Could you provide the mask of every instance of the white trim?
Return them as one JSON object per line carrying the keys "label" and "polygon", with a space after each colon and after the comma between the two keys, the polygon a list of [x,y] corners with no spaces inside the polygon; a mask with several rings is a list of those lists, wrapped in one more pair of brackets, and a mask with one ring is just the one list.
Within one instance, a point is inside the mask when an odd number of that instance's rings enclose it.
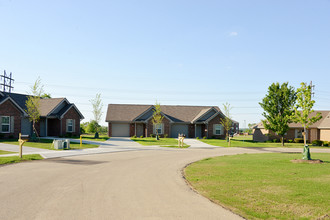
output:
{"label": "white trim", "polygon": [[[157,124],[158,125],[160,125],[160,128],[157,129],[161,129],[161,132],[157,133],[161,135],[162,134],[164,134],[164,123],[160,123],[162,124]],[[155,125],[154,123],[153,126],[153,134],[157,134],[156,129],[156,123]]]}
{"label": "white trim", "polygon": [[191,123],[195,123],[197,121],[202,117],[208,113],[213,110],[215,110],[215,114],[219,111],[213,107],[210,108],[210,109],[196,119],[191,122]]}
{"label": "white trim", "polygon": [[76,104],[71,103],[70,105],[71,105],[60,117],[60,119],[63,119],[64,116],[73,106],[75,109],[81,117],[81,120],[85,118],[84,117],[75,105]]}
{"label": "white trim", "polygon": [[216,113],[204,122],[207,123],[218,115],[220,114],[224,117],[227,117],[220,111],[219,111]]}
{"label": "white trim", "polygon": [[[223,125],[219,124],[214,124],[213,127],[213,135],[222,135],[224,134],[224,129]],[[220,126],[220,130],[215,128],[218,126]],[[216,131],[220,131],[219,134],[216,133]]]}
{"label": "white trim", "polygon": [[[1,133],[11,133],[11,116],[1,116],[0,119],[1,117]],[[9,122],[4,124],[2,121],[3,118],[9,118]],[[3,131],[3,127],[2,126],[5,126],[3,125],[8,126],[8,131]]]}
{"label": "white trim", "polygon": [[[75,120],[73,119],[66,119],[66,132],[69,133],[67,132],[71,133],[75,132],[74,127]],[[69,121],[73,122],[71,123],[73,124],[69,125]],[[70,130],[69,131],[69,126],[73,128]]]}
{"label": "white trim", "polygon": [[152,104],[149,108],[139,115],[132,120],[133,121],[137,120],[137,119],[146,113],[150,110],[154,108],[154,107]]}
{"label": "white trim", "polygon": [[[174,122],[169,118],[162,112],[160,112],[164,117],[170,121],[171,122],[169,123]],[[152,116],[145,120],[146,121],[143,121],[147,123],[153,116],[152,114]],[[189,123],[189,122],[188,121],[188,123]]]}
{"label": "white trim", "polygon": [[64,99],[52,109],[46,116],[46,117],[50,115],[54,112],[55,108],[56,110],[58,106],[59,107],[64,101],[68,103],[66,104],[70,104],[66,98],[62,98]]}

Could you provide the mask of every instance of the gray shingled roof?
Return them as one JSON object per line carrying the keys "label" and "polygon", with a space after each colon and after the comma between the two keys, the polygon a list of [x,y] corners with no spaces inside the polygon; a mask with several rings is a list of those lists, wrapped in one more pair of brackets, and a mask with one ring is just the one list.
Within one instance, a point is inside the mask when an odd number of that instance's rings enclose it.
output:
{"label": "gray shingled roof", "polygon": [[[133,121],[135,119],[154,105],[145,105],[123,104],[109,104],[106,117],[106,121],[109,122],[113,121],[120,122],[120,121],[127,122]],[[166,115],[168,118],[174,122],[192,122],[197,116],[199,117],[213,106],[190,106],[168,105],[161,105],[161,109],[162,113]],[[218,111],[220,111],[219,107],[213,107]]]}
{"label": "gray shingled roof", "polygon": [[[48,99],[41,99],[40,102],[40,113],[41,117],[45,117],[49,115],[65,98],[52,98]],[[29,96],[29,95],[13,93],[1,92],[4,96],[0,96],[0,102],[8,97],[9,97],[21,108],[25,111],[26,111],[26,102]],[[64,106],[58,113],[50,115],[53,116],[60,116],[68,110],[73,104],[68,103],[68,105]],[[83,115],[79,112],[79,113],[83,119]]]}

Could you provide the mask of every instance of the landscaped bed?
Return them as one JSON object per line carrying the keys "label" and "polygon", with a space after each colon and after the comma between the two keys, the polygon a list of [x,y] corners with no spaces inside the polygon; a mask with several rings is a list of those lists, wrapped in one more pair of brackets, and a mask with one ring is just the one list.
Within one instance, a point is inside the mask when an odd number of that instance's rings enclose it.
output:
{"label": "landscaped bed", "polygon": [[282,154],[247,154],[231,156],[225,156],[207,159],[191,164],[184,170],[186,179],[198,192],[219,204],[248,219],[313,219],[329,217],[330,209],[330,154],[323,154],[313,153],[311,158],[324,160],[322,164],[292,163],[291,159],[301,159],[301,154]]}
{"label": "landscaped bed", "polygon": [[[147,146],[156,145],[166,147],[178,147],[178,140],[173,138],[160,138],[160,140],[156,140],[156,138],[146,137],[148,138],[131,138],[131,140],[135,141],[142,145]],[[186,148],[190,146],[186,144],[185,144],[184,143],[183,148]]]}
{"label": "landscaped bed", "polygon": [[21,158],[18,156],[1,157],[0,158],[0,165],[13,163],[17,163],[25,161],[36,160],[41,160],[44,158],[38,154],[30,154],[28,155],[23,155],[23,158]]}
{"label": "landscaped bed", "polygon": [[[24,146],[39,148],[53,150],[55,149],[52,146],[53,140],[49,139],[40,139],[40,141],[36,142],[25,142],[23,146],[24,149]],[[94,148],[98,147],[98,145],[90,144],[82,144],[82,147],[80,147],[80,143],[70,142],[70,148],[73,149],[79,149],[90,148]],[[0,143],[8,144],[19,145],[18,140],[16,139],[9,139],[7,140],[0,140]]]}
{"label": "landscaped bed", "polygon": [[[231,139],[231,147],[282,147],[282,143],[264,142],[253,142],[251,136],[236,136]],[[221,139],[198,139],[201,141],[207,144],[213,145],[216,146],[227,147],[229,143],[225,140]],[[285,143],[284,147],[293,148],[303,148],[303,143]],[[310,143],[310,148],[329,148],[330,150],[330,147],[312,146]]]}

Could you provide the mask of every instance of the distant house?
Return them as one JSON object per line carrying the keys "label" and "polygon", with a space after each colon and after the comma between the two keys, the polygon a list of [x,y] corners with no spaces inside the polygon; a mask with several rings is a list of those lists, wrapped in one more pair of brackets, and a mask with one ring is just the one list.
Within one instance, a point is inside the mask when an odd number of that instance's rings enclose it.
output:
{"label": "distant house", "polygon": [[[76,106],[65,98],[52,98],[48,99],[40,99],[40,110],[41,116],[39,122],[35,125],[39,136],[62,136],[67,134],[78,135],[80,134],[80,121],[84,118]],[[3,137],[18,137],[19,133],[30,135],[33,133],[32,124],[29,120],[26,110],[26,101],[29,95],[12,93],[0,92],[0,135]]]}
{"label": "distant house", "polygon": [[[322,119],[315,123],[310,126],[307,130],[306,134],[306,139],[310,142],[314,141],[312,140],[317,140],[330,141],[330,111],[315,111],[309,116],[315,116],[317,112],[320,112],[322,116]],[[254,127],[253,128],[253,141],[260,142],[261,142],[274,139],[279,139],[280,137],[272,131],[265,129],[263,123],[260,123]],[[287,140],[293,140],[296,138],[303,138],[302,131],[303,133],[303,128],[301,124],[299,123],[290,123],[289,126],[290,128],[284,137]]]}
{"label": "distant house", "polygon": [[[108,128],[109,136],[128,137],[136,135],[138,137],[142,136],[144,137],[148,137],[152,134],[156,134],[156,129],[157,129],[159,134],[177,138],[179,134],[184,134],[188,137],[193,138],[197,137],[220,138],[225,138],[225,131],[223,127],[220,123],[220,118],[225,117],[218,107],[214,106],[188,106],[166,105],[161,105],[162,116],[164,116],[163,123],[157,128],[152,124],[152,118],[154,106],[152,105],[140,105],[118,104],[109,104],[106,117],[106,122],[108,122]],[[232,133],[238,133],[239,129],[239,123],[234,121],[233,122]]]}

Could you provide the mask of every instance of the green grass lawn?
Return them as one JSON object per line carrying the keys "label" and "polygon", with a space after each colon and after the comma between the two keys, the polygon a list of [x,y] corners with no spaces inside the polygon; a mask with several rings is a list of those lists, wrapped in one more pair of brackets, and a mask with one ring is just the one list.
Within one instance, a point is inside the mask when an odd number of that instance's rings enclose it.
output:
{"label": "green grass lawn", "polygon": [[[177,140],[173,138],[159,138],[161,139],[157,141],[156,138],[146,137],[148,138],[131,138],[131,140],[138,142],[140,144],[145,146],[158,145],[162,146],[167,145],[166,147],[177,147],[178,145],[178,140]],[[183,148],[189,147],[189,145],[184,144]]]}
{"label": "green grass lawn", "polygon": [[189,165],[185,170],[185,177],[198,192],[219,204],[248,219],[315,219],[323,217],[330,213],[330,154],[321,154],[313,153],[311,158],[326,161],[322,164],[299,164],[291,163],[290,160],[295,159],[300,159],[301,154],[272,154],[248,154],[210,158]]}
{"label": "green grass lawn", "polygon": [[1,155],[6,154],[10,154],[15,153],[17,152],[12,152],[8,151],[0,150],[0,155],[3,154]]}
{"label": "green grass lawn", "polygon": [[[253,142],[252,140],[252,136],[250,135],[248,136],[236,136],[231,139],[231,147],[282,147],[282,143],[277,143],[257,142]],[[218,139],[198,139],[201,141],[207,144],[218,146],[227,147],[228,145],[226,140]],[[285,143],[284,147],[293,148],[303,148],[303,143]],[[330,147],[324,147],[308,145],[312,148],[329,148],[330,150]]]}
{"label": "green grass lawn", "polygon": [[44,158],[38,154],[32,154],[30,155],[23,155],[23,158],[21,158],[18,156],[2,157],[0,157],[0,165],[4,164],[17,163],[24,161],[37,160],[41,160]]}
{"label": "green grass lawn", "polygon": [[[106,135],[101,135],[100,133],[99,138],[94,138],[94,135],[96,134],[83,134],[82,137],[83,140],[94,141],[99,141],[103,142],[109,139],[110,138]],[[80,137],[76,137],[73,139],[80,139]]]}
{"label": "green grass lawn", "polygon": [[[53,140],[45,139],[40,139],[40,142],[25,142],[23,146],[23,147],[25,146],[39,148],[53,150],[52,145]],[[93,148],[98,147],[98,145],[88,144],[83,144],[81,148],[80,145],[80,143],[76,143],[70,142],[70,148],[73,149],[78,149]],[[8,144],[19,145],[17,139],[10,139],[6,140],[0,140],[0,143]]]}

